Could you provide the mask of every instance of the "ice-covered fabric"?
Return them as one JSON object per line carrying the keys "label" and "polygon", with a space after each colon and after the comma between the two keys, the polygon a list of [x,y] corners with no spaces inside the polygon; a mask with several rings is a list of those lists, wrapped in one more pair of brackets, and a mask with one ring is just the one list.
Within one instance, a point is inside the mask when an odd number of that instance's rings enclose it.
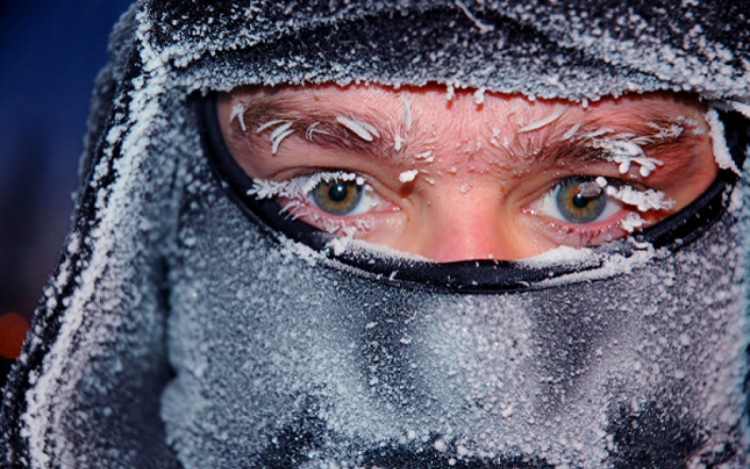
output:
{"label": "ice-covered fabric", "polygon": [[399,286],[341,264],[277,235],[240,211],[210,171],[202,148],[194,103],[200,94],[247,84],[374,82],[392,86],[437,83],[452,87],[581,100],[652,90],[688,91],[743,111],[750,102],[750,20],[743,2],[676,1],[299,1],[174,1],[137,2],[113,31],[111,61],[97,80],[74,222],[65,250],[32,324],[33,333],[3,391],[0,418],[0,461],[11,467],[174,468],[482,467],[517,468],[745,467],[747,446],[745,379],[747,370],[745,182],[732,193],[728,212],[696,240],[674,253],[643,247],[633,257],[610,257],[605,274],[565,278],[521,292],[475,295]]}

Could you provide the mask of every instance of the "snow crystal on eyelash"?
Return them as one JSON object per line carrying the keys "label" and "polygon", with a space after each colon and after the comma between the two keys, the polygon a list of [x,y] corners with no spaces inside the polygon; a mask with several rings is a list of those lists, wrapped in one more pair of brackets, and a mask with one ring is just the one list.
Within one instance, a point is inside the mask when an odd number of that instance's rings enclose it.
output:
{"label": "snow crystal on eyelash", "polygon": [[675,200],[666,198],[665,192],[652,189],[647,189],[643,191],[635,189],[631,186],[625,185],[617,187],[608,185],[605,190],[607,195],[628,205],[634,206],[640,211],[671,209],[675,204]]}
{"label": "snow crystal on eyelash", "polygon": [[268,179],[255,179],[253,183],[253,187],[246,192],[246,196],[252,196],[262,200],[276,197],[299,198],[305,198],[320,182],[329,182],[334,180],[349,181],[364,182],[364,178],[354,173],[344,172],[325,172],[314,174],[310,176],[301,176],[285,181],[276,181]]}
{"label": "snow crystal on eyelash", "polygon": [[246,125],[244,119],[244,113],[248,106],[248,104],[244,102],[239,102],[233,106],[229,118],[230,122],[237,119],[243,132],[247,131]]}
{"label": "snow crystal on eyelash", "polygon": [[378,139],[380,136],[379,132],[370,124],[366,122],[352,119],[342,116],[336,116],[336,122],[342,125],[366,142],[372,142],[376,136]]}
{"label": "snow crystal on eyelash", "polygon": [[526,125],[522,127],[518,130],[518,133],[523,133],[532,131],[540,129],[550,124],[559,118],[566,110],[565,106],[550,115],[540,120]]}
{"label": "snow crystal on eyelash", "polygon": [[[604,186],[600,185],[598,181],[589,181],[581,184],[580,183],[577,195],[588,198],[597,197],[601,194],[601,192]],[[606,187],[606,180],[605,185]]]}
{"label": "snow crystal on eyelash", "polygon": [[629,233],[631,233],[637,229],[641,228],[645,222],[639,214],[634,212],[629,212],[624,218],[619,221],[621,228]]}
{"label": "snow crystal on eyelash", "polygon": [[730,169],[741,177],[741,172],[735,163],[727,146],[725,139],[724,125],[721,121],[715,108],[711,107],[706,114],[706,120],[709,126],[709,130],[713,145],[714,158],[721,169]]}

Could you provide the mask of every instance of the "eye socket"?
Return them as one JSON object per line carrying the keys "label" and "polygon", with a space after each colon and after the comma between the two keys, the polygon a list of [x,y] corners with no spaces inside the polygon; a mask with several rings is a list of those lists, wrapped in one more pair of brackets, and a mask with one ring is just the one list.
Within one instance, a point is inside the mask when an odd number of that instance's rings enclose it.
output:
{"label": "eye socket", "polygon": [[341,216],[351,215],[360,213],[362,202],[364,198],[365,188],[364,184],[358,184],[356,180],[350,180],[334,179],[329,181],[322,181],[316,185],[309,196],[309,199],[320,209],[332,215]]}
{"label": "eye socket", "polygon": [[[563,221],[575,224],[588,224],[608,219],[614,215],[623,208],[623,204],[609,197],[603,187],[597,183],[596,178],[587,176],[575,176],[563,180],[557,184],[543,197],[531,205],[532,211],[537,214],[549,216]],[[616,181],[609,180],[603,185],[617,186],[622,185]]]}

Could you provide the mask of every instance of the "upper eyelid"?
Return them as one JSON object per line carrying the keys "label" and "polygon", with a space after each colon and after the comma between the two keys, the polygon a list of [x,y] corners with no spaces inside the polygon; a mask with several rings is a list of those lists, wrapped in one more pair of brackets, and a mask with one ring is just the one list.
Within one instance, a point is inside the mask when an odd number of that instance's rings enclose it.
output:
{"label": "upper eyelid", "polygon": [[309,175],[298,175],[285,180],[280,181],[258,178],[254,179],[252,188],[248,191],[246,195],[253,196],[259,199],[274,198],[278,197],[297,198],[306,197],[322,182],[327,182],[335,180],[356,181],[358,185],[367,185],[367,178],[355,172],[340,170],[342,171],[319,171]]}

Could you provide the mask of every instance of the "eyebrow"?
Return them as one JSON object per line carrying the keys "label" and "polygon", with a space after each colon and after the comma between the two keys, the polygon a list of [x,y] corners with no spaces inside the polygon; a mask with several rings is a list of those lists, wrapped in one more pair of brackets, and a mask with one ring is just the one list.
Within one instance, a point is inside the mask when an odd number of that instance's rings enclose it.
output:
{"label": "eyebrow", "polygon": [[[697,155],[695,150],[703,135],[693,131],[699,127],[699,123],[683,117],[656,111],[648,111],[631,122],[621,119],[615,123],[610,122],[603,116],[593,116],[578,122],[565,121],[555,122],[550,133],[542,141],[538,141],[539,137],[526,134],[515,134],[516,146],[515,158],[527,165],[534,164],[544,165],[603,164],[614,164],[612,157],[606,150],[595,147],[596,140],[606,140],[636,143],[648,158],[659,160],[663,162],[659,170],[659,176],[669,174],[694,160]],[[661,136],[659,132],[672,126],[681,126],[681,132],[675,134],[665,133]],[[570,132],[575,126],[575,132]]]}
{"label": "eyebrow", "polygon": [[[265,127],[270,123],[286,123],[287,129],[301,136],[312,143],[324,148],[331,147],[363,154],[380,159],[391,158],[395,152],[393,142],[395,137],[392,127],[382,124],[387,121],[385,116],[369,112],[354,111],[346,109],[325,111],[315,109],[305,110],[306,105],[293,105],[282,100],[274,100],[269,97],[262,97],[247,104],[242,116],[243,122],[247,124],[247,130],[243,132],[238,122],[231,122],[232,129],[240,139],[251,139],[260,131],[273,131],[273,126]],[[363,127],[365,134],[357,127]],[[366,138],[369,132],[370,138]]]}
{"label": "eyebrow", "polygon": [[[558,118],[549,125],[551,131],[540,141],[539,134],[532,132],[515,132],[508,148],[492,147],[504,152],[512,164],[524,169],[555,165],[615,164],[605,151],[591,147],[591,138],[580,138],[580,135],[594,135],[597,130],[610,127],[612,131],[595,138],[625,138],[626,134],[642,141],[638,145],[649,158],[659,159],[665,163],[658,173],[668,174],[693,160],[696,156],[692,143],[697,143],[701,135],[692,135],[686,118],[681,124],[678,116],[656,110],[645,110],[642,115],[612,123],[605,116],[595,115],[578,122]],[[399,152],[395,150],[394,143],[397,135],[388,117],[376,111],[355,111],[345,107],[321,110],[316,108],[317,102],[308,103],[296,98],[279,97],[274,92],[266,95],[254,96],[243,102],[242,121],[247,124],[247,130],[241,130],[239,119],[234,119],[230,124],[238,139],[252,141],[256,137],[257,131],[274,131],[274,126],[264,127],[271,122],[284,123],[287,130],[322,148],[333,148],[353,152],[380,160],[394,160],[414,152],[420,145],[419,136],[406,142]],[[363,123],[372,128],[373,140],[365,139],[349,126],[342,124],[342,120],[352,120]],[[681,125],[683,130],[680,134],[656,139],[657,126]],[[574,135],[563,138],[574,126],[578,127]],[[412,146],[412,152],[406,151],[406,146]],[[419,128],[415,119],[414,127]]]}

